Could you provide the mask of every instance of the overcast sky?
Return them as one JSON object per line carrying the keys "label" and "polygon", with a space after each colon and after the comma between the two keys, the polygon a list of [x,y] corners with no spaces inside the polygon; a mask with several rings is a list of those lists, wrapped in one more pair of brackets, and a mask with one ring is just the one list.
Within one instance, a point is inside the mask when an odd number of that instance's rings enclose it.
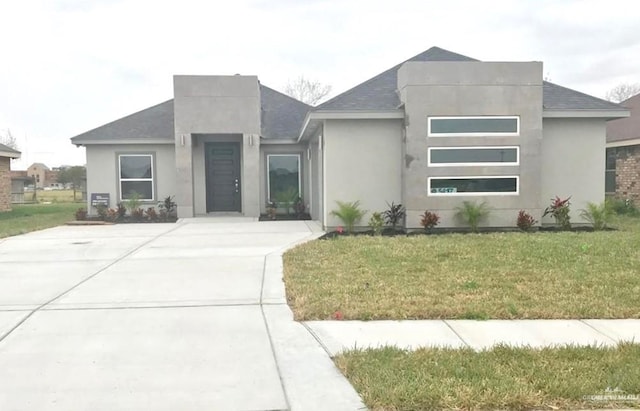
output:
{"label": "overcast sky", "polygon": [[484,61],[543,61],[545,77],[558,84],[601,97],[616,84],[640,82],[640,1],[566,0],[445,1],[411,0],[380,1],[370,0],[239,0],[227,1],[205,0],[9,0],[0,2],[0,52],[0,131],[11,130],[24,157],[12,164],[12,169],[24,169],[33,162],[43,162],[50,166],[85,164],[84,149],[72,145],[68,138],[172,97],[172,74],[257,74],[262,83],[281,91],[288,80],[302,75],[333,86],[333,96],[435,45]]}

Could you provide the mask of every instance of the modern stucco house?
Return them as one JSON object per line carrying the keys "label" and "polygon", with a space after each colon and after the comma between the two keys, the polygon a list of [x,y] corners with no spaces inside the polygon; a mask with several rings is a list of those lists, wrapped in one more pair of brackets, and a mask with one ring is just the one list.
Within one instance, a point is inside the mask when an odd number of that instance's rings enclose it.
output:
{"label": "modern stucco house", "polygon": [[630,110],[630,117],[607,122],[607,131],[606,180],[606,193],[621,199],[629,199],[640,205],[640,93],[620,103],[620,105]]}
{"label": "modern stucco house", "polygon": [[571,197],[574,211],[584,207],[587,201],[601,202],[604,198],[605,133],[607,120],[628,116],[628,111],[617,105],[544,81],[541,62],[483,62],[434,47],[313,108],[261,84],[256,76],[174,76],[174,98],[72,138],[73,144],[86,146],[88,193],[108,193],[112,206],[134,190],[153,205],[168,195],[175,195],[180,218],[223,212],[255,217],[264,212],[268,199],[277,199],[284,191],[302,196],[313,219],[330,228],[341,224],[331,213],[338,201],[360,201],[362,207],[371,212],[384,210],[391,201],[407,206],[406,227],[419,227],[419,217],[426,209],[439,213],[442,227],[458,226],[453,209],[464,200],[487,201],[493,210],[485,225],[513,227],[518,211],[523,208],[539,219],[552,196]]}
{"label": "modern stucco house", "polygon": [[19,159],[21,154],[20,152],[0,143],[0,212],[11,210],[11,200],[12,186],[10,166],[11,159]]}

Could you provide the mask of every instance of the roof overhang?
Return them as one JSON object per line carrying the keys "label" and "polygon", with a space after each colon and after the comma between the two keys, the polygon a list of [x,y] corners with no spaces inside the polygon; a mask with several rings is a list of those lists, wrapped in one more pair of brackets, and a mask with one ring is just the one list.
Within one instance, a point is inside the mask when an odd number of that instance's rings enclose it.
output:
{"label": "roof overhang", "polygon": [[640,145],[640,137],[637,138],[618,141],[608,142],[606,144],[607,149],[608,148],[622,147],[629,146]]}
{"label": "roof overhang", "polygon": [[393,110],[377,111],[361,110],[343,111],[320,110],[307,113],[301,131],[298,141],[304,140],[312,135],[322,121],[327,120],[337,120],[370,119],[374,120],[395,119],[404,119],[405,115],[404,110]]}
{"label": "roof overhang", "polygon": [[100,145],[131,145],[166,144],[175,145],[175,141],[172,139],[121,139],[103,140],[87,139],[83,139],[72,139],[72,144],[77,146]]}
{"label": "roof overhang", "polygon": [[625,109],[615,110],[551,110],[543,109],[543,118],[596,118],[613,119],[629,117],[630,115],[630,111]]}
{"label": "roof overhang", "polygon": [[298,142],[299,141],[295,138],[287,139],[268,139],[263,137],[260,141],[261,146],[262,145],[274,145],[293,144],[297,144]]}
{"label": "roof overhang", "polygon": [[18,159],[21,157],[21,153],[16,151],[8,151],[0,150],[0,157],[7,157],[13,159]]}

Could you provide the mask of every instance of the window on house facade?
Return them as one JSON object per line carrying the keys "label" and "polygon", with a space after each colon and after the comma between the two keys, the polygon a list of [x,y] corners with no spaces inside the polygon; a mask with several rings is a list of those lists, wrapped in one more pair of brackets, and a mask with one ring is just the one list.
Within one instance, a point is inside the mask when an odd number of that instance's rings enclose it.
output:
{"label": "window on house facade", "polygon": [[120,200],[131,199],[136,192],[140,200],[154,200],[154,190],[153,157],[151,154],[122,154],[118,156],[119,170]]}
{"label": "window on house facade", "polygon": [[279,203],[295,202],[298,197],[302,197],[301,185],[300,158],[300,154],[273,154],[267,156],[268,178],[268,188],[269,200]]}
{"label": "window on house facade", "polygon": [[429,177],[428,181],[429,195],[437,196],[468,195],[510,195],[518,194],[519,190],[519,176],[471,176],[469,177]]}
{"label": "window on house facade", "polygon": [[616,164],[617,152],[615,148],[607,148],[606,151],[605,179],[605,194],[615,194],[616,190]]}
{"label": "window on house facade", "polygon": [[519,136],[519,117],[515,116],[459,116],[455,117],[428,117],[428,136],[434,137],[473,136]]}
{"label": "window on house facade", "polygon": [[519,165],[519,147],[432,147],[428,148],[429,154],[429,166],[473,166],[477,165],[484,166],[510,166]]}

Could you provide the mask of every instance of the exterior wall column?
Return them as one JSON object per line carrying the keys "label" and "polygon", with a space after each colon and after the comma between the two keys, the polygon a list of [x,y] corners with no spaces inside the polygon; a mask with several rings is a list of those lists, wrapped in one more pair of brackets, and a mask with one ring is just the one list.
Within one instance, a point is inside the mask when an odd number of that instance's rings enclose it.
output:
{"label": "exterior wall column", "polygon": [[176,176],[176,196],[175,201],[177,205],[178,218],[185,218],[194,217],[193,173],[192,142],[192,135],[189,133],[183,133],[177,132],[175,138],[175,154]]}
{"label": "exterior wall column", "polygon": [[242,134],[242,173],[241,182],[242,186],[241,190],[242,196],[242,212],[244,216],[253,217],[259,217],[260,213],[260,144],[260,136],[257,134]]}

